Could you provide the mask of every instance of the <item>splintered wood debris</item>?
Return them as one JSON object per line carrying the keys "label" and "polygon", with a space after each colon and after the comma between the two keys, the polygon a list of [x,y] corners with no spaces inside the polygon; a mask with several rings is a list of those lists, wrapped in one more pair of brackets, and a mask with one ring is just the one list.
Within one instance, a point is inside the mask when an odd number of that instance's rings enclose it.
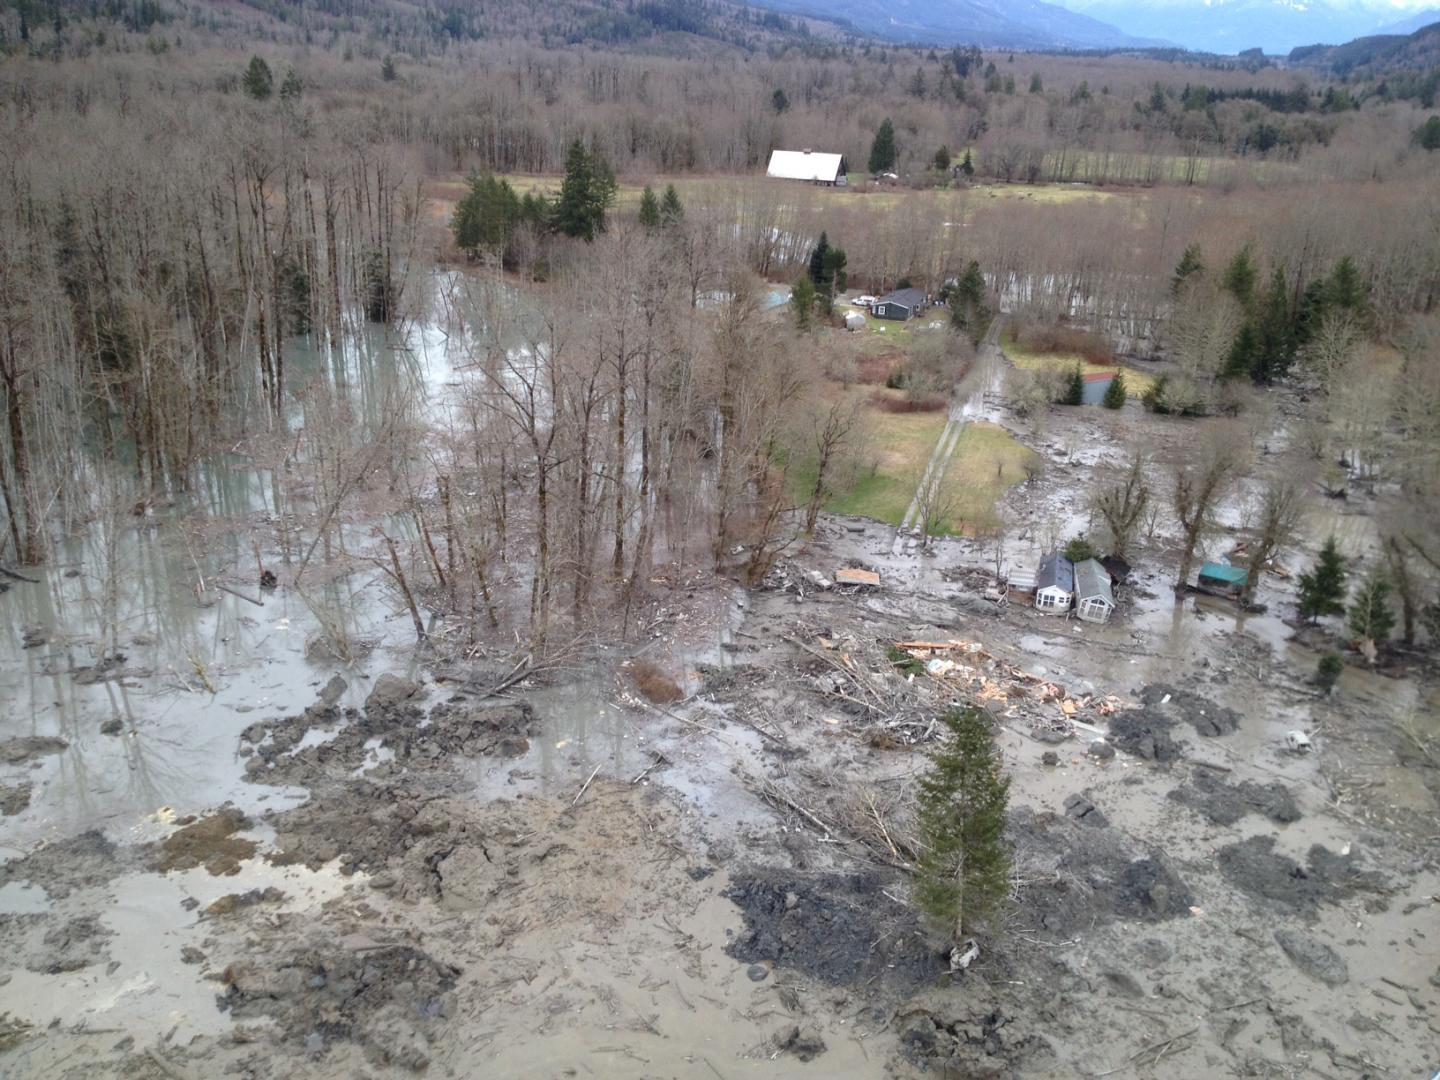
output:
{"label": "splintered wood debris", "polygon": [[880,586],[880,577],[879,573],[858,568],[841,568],[835,572],[834,579],[837,584],[876,587]]}

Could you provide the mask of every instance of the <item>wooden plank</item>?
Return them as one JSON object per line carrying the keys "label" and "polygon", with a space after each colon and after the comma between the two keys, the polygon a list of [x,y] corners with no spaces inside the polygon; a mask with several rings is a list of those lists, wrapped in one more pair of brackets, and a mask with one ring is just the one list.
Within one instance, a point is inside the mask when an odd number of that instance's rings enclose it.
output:
{"label": "wooden plank", "polygon": [[836,571],[834,577],[836,582],[841,584],[880,586],[880,575],[875,572],[854,568],[843,568]]}

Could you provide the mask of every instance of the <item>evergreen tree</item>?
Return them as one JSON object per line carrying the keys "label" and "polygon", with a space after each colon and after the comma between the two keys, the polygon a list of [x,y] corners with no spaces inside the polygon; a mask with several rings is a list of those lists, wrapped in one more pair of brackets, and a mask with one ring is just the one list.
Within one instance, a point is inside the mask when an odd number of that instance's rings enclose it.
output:
{"label": "evergreen tree", "polygon": [[986,288],[983,276],[977,261],[972,260],[956,283],[950,295],[951,323],[955,329],[965,334],[974,342],[978,342],[984,335],[990,323],[991,312],[986,302]]}
{"label": "evergreen tree", "polygon": [[1237,300],[1248,309],[1254,302],[1254,292],[1258,277],[1258,271],[1252,258],[1250,246],[1246,244],[1234,257],[1225,269],[1222,281],[1223,286]]}
{"label": "evergreen tree", "polygon": [[648,185],[642,190],[638,214],[638,221],[641,226],[647,229],[654,229],[660,226],[660,207],[659,202],[652,188]]}
{"label": "evergreen tree", "polygon": [[917,98],[924,98],[927,91],[927,86],[925,76],[922,68],[917,67],[916,71],[909,84],[908,91],[911,95]]}
{"label": "evergreen tree", "polygon": [[1077,536],[1069,541],[1063,550],[1063,557],[1071,562],[1081,562],[1095,557],[1094,545],[1083,536]]}
{"label": "evergreen tree", "polygon": [[1336,652],[1325,652],[1318,660],[1314,683],[1322,692],[1329,694],[1333,689],[1343,671],[1344,665],[1343,658]]}
{"label": "evergreen tree", "polygon": [[1258,383],[1269,383],[1283,376],[1292,365],[1296,354],[1295,323],[1290,304],[1290,291],[1282,268],[1277,267],[1272,274],[1271,282],[1260,301],[1257,330],[1257,346],[1251,370],[1252,377]]}
{"label": "evergreen tree", "polygon": [[1346,569],[1334,536],[1329,536],[1323,545],[1316,565],[1310,570],[1301,574],[1299,581],[1299,600],[1298,609],[1300,616],[1314,622],[1321,616],[1341,614],[1344,610],[1344,603],[1346,592]]}
{"label": "evergreen tree", "polygon": [[1198,244],[1191,244],[1186,247],[1172,277],[1171,286],[1172,296],[1178,296],[1186,282],[1193,277],[1198,277],[1204,274],[1204,268],[1201,250]]}
{"label": "evergreen tree", "polygon": [[1369,286],[1352,258],[1348,255],[1343,257],[1335,264],[1324,287],[1325,306],[1327,310],[1345,310],[1363,321],[1368,320],[1370,313],[1370,303]]}
{"label": "evergreen tree", "polygon": [[1422,149],[1429,151],[1440,150],[1440,116],[1431,115],[1414,133],[1413,138],[1414,143]]}
{"label": "evergreen tree", "polygon": [[782,88],[777,88],[772,95],[772,107],[775,113],[781,114],[788,110],[790,104],[788,97]]}
{"label": "evergreen tree", "polygon": [[970,149],[967,147],[960,168],[962,173],[968,178],[974,177],[975,170]]}
{"label": "evergreen tree", "polygon": [[1390,608],[1389,600],[1392,587],[1390,582],[1383,572],[1377,569],[1372,571],[1356,588],[1348,614],[1349,628],[1356,638],[1367,640],[1379,645],[1388,639],[1395,625],[1395,617]]}
{"label": "evergreen tree", "polygon": [[802,331],[809,330],[812,324],[816,301],[816,290],[814,284],[808,274],[800,277],[793,287],[790,301],[797,328]]}
{"label": "evergreen tree", "polygon": [[392,56],[387,55],[382,62],[381,72],[382,80],[388,82],[395,81],[398,77],[398,72]]}
{"label": "evergreen tree", "polygon": [[273,76],[267,63],[256,54],[251,59],[242,77],[242,88],[247,95],[256,100],[263,100],[269,98],[273,90]]}
{"label": "evergreen tree", "polygon": [[1067,405],[1078,406],[1083,404],[1084,390],[1085,384],[1081,365],[1077,362],[1073,367],[1066,384],[1066,388],[1061,403]]}
{"label": "evergreen tree", "polygon": [[1259,348],[1259,340],[1257,328],[1252,320],[1247,319],[1241,326],[1228,354],[1222,374],[1227,377],[1232,377],[1249,374],[1255,370]]}
{"label": "evergreen tree", "polygon": [[921,778],[919,794],[919,825],[925,848],[918,864],[915,896],[920,908],[944,927],[956,942],[995,913],[1008,893],[1011,859],[1004,837],[1007,818],[1009,779],[1003,776],[984,712],[973,707],[949,712],[942,719],[949,733],[931,759],[931,769]]}
{"label": "evergreen tree", "polygon": [[874,137],[869,156],[868,165],[870,173],[877,174],[892,170],[897,159],[893,122],[887,117],[882,122]]}
{"label": "evergreen tree", "polygon": [[951,155],[948,147],[942,145],[936,152],[933,159],[933,164],[935,169],[940,172],[948,172],[951,164]]}
{"label": "evergreen tree", "polygon": [[1032,77],[1029,88],[1029,93],[1034,94],[1039,94],[1043,92],[1043,82],[1040,74],[1037,71]]}
{"label": "evergreen tree", "polygon": [[828,293],[831,298],[836,294],[844,292],[848,284],[848,275],[846,270],[848,259],[844,250],[837,247],[831,246],[824,256],[823,265],[824,274],[829,285]]}
{"label": "evergreen tree", "polygon": [[472,256],[484,251],[504,256],[517,223],[521,220],[521,203],[508,182],[489,174],[472,174],[469,180],[469,190],[459,201],[451,221],[451,229],[457,246]]}
{"label": "evergreen tree", "polygon": [[303,84],[293,67],[288,70],[279,90],[279,95],[282,100],[292,101],[300,98],[303,91]]}
{"label": "evergreen tree", "polygon": [[565,235],[590,241],[605,230],[607,212],[616,197],[616,183],[612,172],[599,156],[588,151],[578,138],[572,144],[567,154],[566,172],[554,210],[554,227]]}
{"label": "evergreen tree", "polygon": [[1121,409],[1125,404],[1127,396],[1123,373],[1117,370],[1116,374],[1107,387],[1101,402],[1105,408],[1113,410]]}
{"label": "evergreen tree", "polygon": [[684,219],[684,209],[675,187],[672,183],[667,185],[660,206],[660,214],[661,224],[668,227],[677,225]]}
{"label": "evergreen tree", "polygon": [[808,265],[808,274],[812,283],[816,288],[817,293],[823,293],[827,291],[829,283],[825,273],[825,260],[830,249],[827,235],[823,230],[819,240],[810,255]]}

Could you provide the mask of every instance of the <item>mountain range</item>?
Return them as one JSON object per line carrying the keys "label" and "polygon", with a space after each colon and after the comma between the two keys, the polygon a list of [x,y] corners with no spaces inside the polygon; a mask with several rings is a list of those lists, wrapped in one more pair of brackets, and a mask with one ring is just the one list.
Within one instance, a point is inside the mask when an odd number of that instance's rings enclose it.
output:
{"label": "mountain range", "polygon": [[893,0],[881,6],[865,0],[756,0],[761,6],[790,13],[843,19],[863,33],[890,40],[943,45],[970,44],[998,48],[1035,49],[1119,49],[1173,45],[1199,52],[1231,54],[1258,47],[1271,55],[1282,55],[1299,46],[1342,43],[1376,34],[1407,34],[1440,19],[1440,7],[1415,7],[1416,0],[1224,0],[1009,0]]}

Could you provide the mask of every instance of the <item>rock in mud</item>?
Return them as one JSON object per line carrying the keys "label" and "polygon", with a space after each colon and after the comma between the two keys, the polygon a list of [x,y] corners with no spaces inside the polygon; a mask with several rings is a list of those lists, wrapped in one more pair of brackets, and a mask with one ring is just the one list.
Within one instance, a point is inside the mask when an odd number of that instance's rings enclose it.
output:
{"label": "rock in mud", "polygon": [[772,963],[777,967],[789,968],[834,985],[860,985],[872,979],[897,987],[913,987],[938,976],[944,969],[937,952],[925,946],[914,911],[896,904],[881,893],[889,882],[877,875],[818,874],[811,876],[760,871],[736,874],[724,895],[741,909],[746,927],[725,950],[740,963]]}
{"label": "rock in mud", "polygon": [[1107,738],[1116,748],[1161,764],[1169,764],[1179,757],[1179,748],[1170,734],[1174,722],[1147,710],[1137,710],[1118,714],[1112,718]]}
{"label": "rock in mud", "polygon": [[123,722],[118,718],[111,718],[100,725],[99,730],[100,734],[105,735],[113,736],[122,734],[124,727]]}
{"label": "rock in mud", "polygon": [[315,939],[291,955],[268,959],[265,965],[234,964],[225,970],[226,991],[218,1005],[238,1019],[273,1018],[283,1038],[299,1049],[318,1050],[313,1035],[322,1034],[321,1049],[339,1040],[359,1044],[369,1062],[379,1068],[421,1071],[429,1065],[429,1028],[454,1011],[449,999],[461,969],[438,961],[418,949],[398,944],[356,953],[338,941]]}
{"label": "rock in mud", "polygon": [[1054,767],[1059,765],[1059,755],[1054,751],[1046,751],[1042,754],[1041,761],[1042,765]]}
{"label": "rock in mud", "polygon": [[1233,886],[1246,894],[1277,902],[1290,909],[1300,908],[1312,910],[1322,903],[1337,903],[1358,892],[1379,892],[1385,889],[1384,879],[1379,874],[1359,869],[1357,854],[1337,855],[1321,845],[1311,846],[1305,867],[1274,851],[1275,837],[1257,836],[1222,848],[1218,851],[1218,864],[1222,874]]}
{"label": "rock in mud", "polygon": [[29,806],[32,792],[32,786],[28,781],[14,785],[0,785],[0,815],[11,816],[21,813]]}
{"label": "rock in mud", "polygon": [[59,738],[43,736],[23,736],[0,741],[0,763],[9,764],[21,764],[40,757],[65,751],[69,745],[67,741]]}
{"label": "rock in mud", "polygon": [[286,893],[273,886],[262,889],[252,889],[242,893],[233,893],[219,897],[206,908],[206,913],[213,916],[221,916],[231,914],[238,910],[264,903],[277,903],[285,901]]}
{"label": "rock in mud", "polygon": [[1154,714],[1174,720],[1182,720],[1191,724],[1200,736],[1211,737],[1228,734],[1238,729],[1240,717],[1238,713],[1205,697],[1164,684],[1152,684],[1142,689],[1139,696],[1144,707],[1141,712]]}
{"label": "rock in mud", "polygon": [[913,1065],[927,1073],[978,1080],[1001,1080],[1008,1077],[1053,1075],[1057,1057],[1053,1047],[1031,1019],[1002,1012],[999,1007],[947,990],[932,990],[912,1000],[895,1018],[900,1032],[901,1054]]}
{"label": "rock in mud", "polygon": [[22,648],[31,649],[45,645],[49,639],[48,632],[41,626],[29,626],[22,631],[21,640]]}
{"label": "rock in mud", "polygon": [[1344,959],[1332,949],[1317,939],[1301,932],[1288,929],[1280,929],[1275,932],[1275,939],[1286,955],[1297,968],[1306,974],[1329,986],[1339,986],[1349,981],[1348,967]]}
{"label": "rock in mud", "polygon": [[321,690],[318,699],[322,705],[331,707],[336,706],[348,688],[348,683],[338,675],[333,675]]}
{"label": "rock in mud", "polygon": [[779,1029],[772,1037],[772,1041],[778,1051],[792,1054],[801,1060],[807,1062],[824,1053],[827,1048],[817,1026],[811,1022],[802,1025],[790,1024]]}
{"label": "rock in mud", "polygon": [[1087,755],[1101,761],[1108,761],[1116,756],[1116,748],[1104,739],[1094,739],[1087,747]]}
{"label": "rock in mud", "polygon": [[213,814],[181,828],[161,842],[152,863],[153,868],[159,871],[183,870],[203,866],[212,875],[233,875],[240,872],[240,862],[253,856],[258,848],[255,842],[232,834],[250,825],[249,819],[239,810],[227,806]]}
{"label": "rock in mud", "polygon": [[420,694],[422,688],[415,682],[386,672],[376,680],[370,693],[366,699],[365,706],[367,713],[378,713],[392,711],[409,703]]}
{"label": "rock in mud", "polygon": [[27,881],[43,887],[52,898],[65,899],[73,889],[97,886],[111,881],[128,868],[128,858],[98,830],[91,830],[71,838],[41,847],[21,858],[0,864],[0,887],[12,881]]}
{"label": "rock in mud", "polygon": [[26,965],[30,970],[47,974],[57,974],[78,970],[109,959],[104,946],[112,935],[101,923],[98,915],[92,914],[69,919],[44,934],[42,952],[28,959]]}
{"label": "rock in mud", "polygon": [[1168,798],[1194,810],[1215,824],[1231,826],[1249,813],[1258,813],[1279,824],[1287,824],[1300,820],[1301,814],[1291,791],[1278,781],[1262,784],[1247,780],[1235,785],[1229,784],[1205,770],[1196,770],[1192,784],[1169,790]]}
{"label": "rock in mud", "polygon": [[1102,812],[1098,810],[1090,799],[1081,793],[1075,793],[1066,798],[1064,805],[1064,812],[1066,816],[1072,819],[1094,827],[1104,827],[1109,824],[1108,820]]}

